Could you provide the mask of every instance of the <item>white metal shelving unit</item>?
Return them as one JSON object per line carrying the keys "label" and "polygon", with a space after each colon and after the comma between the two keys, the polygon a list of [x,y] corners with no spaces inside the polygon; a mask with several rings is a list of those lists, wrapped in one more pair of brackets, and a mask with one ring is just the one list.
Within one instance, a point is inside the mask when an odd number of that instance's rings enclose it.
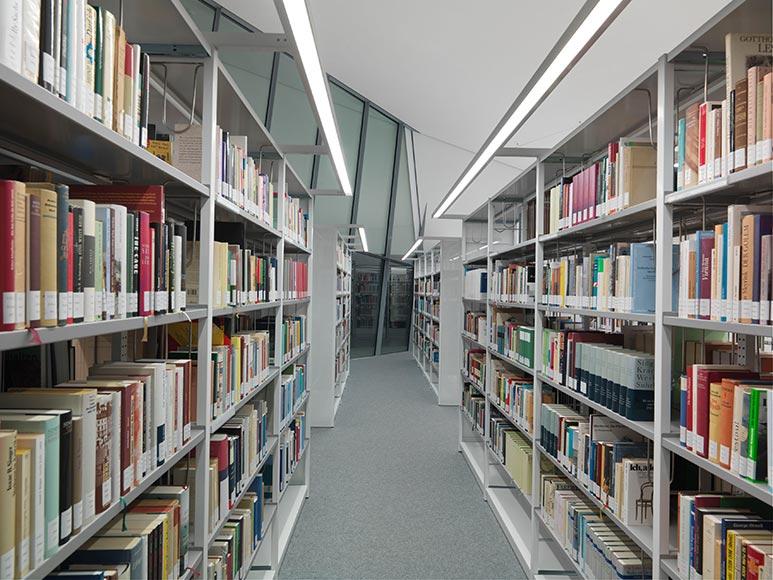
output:
{"label": "white metal shelving unit", "polygon": [[[161,53],[152,59],[163,61],[170,67],[189,67],[179,87],[171,81],[181,75],[170,75],[167,99],[175,104],[192,77],[191,63],[201,65],[198,104],[189,93],[187,102],[195,102],[195,121],[202,126],[202,172],[200,180],[187,175],[4,66],[0,64],[0,94],[5,102],[13,102],[15,107],[0,110],[0,153],[6,158],[50,171],[53,180],[65,183],[104,183],[112,180],[133,184],[165,184],[167,214],[184,220],[196,219],[199,224],[199,304],[189,304],[184,312],[78,324],[61,327],[0,333],[0,351],[112,334],[114,358],[123,356],[121,347],[128,332],[180,323],[190,323],[197,347],[196,412],[199,422],[193,426],[190,441],[130,492],[89,523],[40,566],[30,571],[26,578],[44,578],[174,466],[192,452],[196,469],[196,494],[192,512],[193,537],[184,578],[207,578],[206,553],[229,514],[224,515],[213,529],[208,521],[209,505],[208,481],[210,436],[242,406],[264,396],[269,402],[269,442],[259,465],[245,485],[261,475],[266,462],[273,457],[273,500],[266,502],[262,539],[242,571],[270,577],[278,570],[305,500],[309,495],[309,427],[305,449],[285,488],[279,493],[278,442],[289,421],[279,422],[281,371],[308,358],[310,342],[286,360],[280,342],[282,317],[306,313],[306,336],[313,336],[311,296],[290,299],[284,291],[284,258],[298,256],[312,267],[313,198],[219,59],[218,49],[197,26],[178,0],[139,0],[123,5],[124,26],[129,40],[150,46]],[[268,315],[275,318],[273,362],[262,382],[222,416],[211,418],[212,389],[210,367],[214,317]],[[245,224],[249,242],[267,245],[277,261],[277,300],[268,303],[212,308],[212,249],[217,221]],[[249,146],[273,164],[272,183],[277,194],[276,224],[269,224],[218,194],[216,183],[217,125],[233,133],[249,135]],[[309,246],[298,241],[286,226],[285,214],[288,197],[297,198],[309,217]],[[170,105],[170,122],[187,122],[186,116]],[[151,81],[153,105],[162,102],[159,85]],[[174,41],[198,56],[176,56]],[[297,404],[293,417],[305,413],[308,394]],[[151,110],[151,121],[160,120],[161,110]],[[305,377],[313,376],[307,363]]]}
{"label": "white metal shelving unit", "polygon": [[[773,336],[773,326],[680,318],[671,311],[671,284],[657,284],[655,313],[635,314],[550,306],[543,301],[541,285],[543,259],[584,244],[616,240],[647,239],[656,241],[656,279],[671,280],[671,241],[683,232],[700,229],[709,208],[722,208],[761,195],[771,203],[773,164],[768,162],[686,190],[673,192],[674,144],[676,110],[703,97],[703,68],[683,57],[688,46],[707,46],[711,52],[724,52],[725,32],[770,32],[770,5],[756,0],[742,0],[728,4],[718,15],[684,40],[680,47],[653,64],[649,70],[552,149],[545,151],[527,170],[463,221],[464,264],[487,268],[490,282],[494,260],[530,261],[535,264],[536,295],[524,304],[507,304],[494,300],[465,300],[465,309],[486,312],[489,337],[493,326],[491,314],[494,307],[532,313],[535,323],[534,370],[487,348],[487,384],[474,384],[463,370],[462,379],[486,398],[486,428],[480,433],[462,406],[459,413],[460,436],[459,447],[529,577],[561,573],[584,577],[584,572],[557,542],[540,509],[539,479],[545,465],[568,478],[653,561],[653,577],[681,580],[676,564],[676,515],[669,510],[674,461],[687,461],[700,469],[701,482],[728,485],[773,507],[773,487],[744,479],[680,446],[677,426],[671,405],[674,371],[673,367],[674,329],[723,332],[738,342],[737,361],[754,366],[755,351]],[[540,445],[539,408],[543,386],[551,388],[592,412],[605,414],[652,442],[654,471],[653,526],[626,526]],[[655,413],[653,421],[632,421],[591,400],[571,388],[555,382],[541,372],[543,330],[557,315],[588,325],[601,319],[608,323],[647,324],[655,328]],[[647,135],[647,100],[641,97],[647,90],[652,97],[653,137],[657,145],[657,186],[655,199],[603,218],[552,234],[543,234],[546,186],[558,175],[572,175],[582,164],[595,161],[606,143],[631,134]],[[498,360],[534,377],[533,493],[528,502],[520,491],[505,489],[514,485],[491,450],[487,423],[493,410],[510,421],[492,394],[492,360]],[[511,228],[502,228],[496,219],[509,210],[516,216],[523,210],[505,207],[523,205],[536,196],[536,237],[523,235],[517,220],[510,220]],[[712,86],[724,96],[724,73]],[[512,426],[524,432],[514,420]]]}
{"label": "white metal shelving unit", "polygon": [[436,396],[439,405],[458,405],[461,399],[460,377],[456,363],[460,355],[459,333],[461,329],[461,290],[462,286],[461,245],[459,239],[440,239],[434,247],[417,255],[414,264],[414,293],[411,338],[411,352],[425,375]]}
{"label": "white metal shelving unit", "polygon": [[309,408],[309,419],[311,427],[333,427],[336,415],[341,404],[350,366],[351,293],[352,261],[351,250],[337,228],[330,226],[319,226],[314,229],[314,239],[315,257],[311,280],[316,309],[313,341],[315,348],[311,354],[311,362],[315,370],[312,380]]}

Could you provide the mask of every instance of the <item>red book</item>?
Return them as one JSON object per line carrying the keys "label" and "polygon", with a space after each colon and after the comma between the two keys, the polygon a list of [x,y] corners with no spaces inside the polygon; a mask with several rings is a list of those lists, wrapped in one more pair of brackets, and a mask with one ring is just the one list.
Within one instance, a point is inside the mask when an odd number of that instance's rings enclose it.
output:
{"label": "red book", "polygon": [[701,262],[699,266],[700,283],[699,284],[699,318],[707,320],[711,318],[711,286],[712,252],[714,248],[714,237],[710,235],[700,237],[700,242],[701,246],[700,250]]}
{"label": "red book", "polygon": [[14,330],[16,318],[14,247],[15,215],[15,192],[20,183],[15,181],[7,180],[0,180],[0,244],[5,250],[0,256],[0,331]]}
{"label": "red book", "polygon": [[707,120],[709,107],[709,103],[704,102],[699,105],[698,120],[698,154],[699,176],[699,182],[703,182],[706,178],[707,173],[706,146]]}
{"label": "red book", "polygon": [[148,316],[152,314],[152,303],[151,299],[153,270],[152,269],[152,247],[150,221],[150,217],[148,213],[144,211],[138,211],[137,216],[139,219],[139,261],[138,308],[140,316]]}
{"label": "red book", "polygon": [[74,264],[74,217],[72,211],[68,211],[67,242],[67,323],[72,325],[73,321]]}
{"label": "red book", "polygon": [[228,475],[229,471],[229,442],[227,434],[217,433],[210,438],[210,459],[217,460],[218,471],[219,493],[219,505],[220,519],[228,512],[230,500]]}
{"label": "red book", "polygon": [[[760,580],[760,569],[766,565],[766,551],[770,553],[770,548],[765,549],[752,544],[750,544],[747,548],[746,580]],[[773,565],[769,561],[767,565]]]}
{"label": "red book", "polygon": [[694,438],[694,450],[700,457],[707,457],[708,453],[709,427],[710,401],[710,383],[719,382],[723,378],[730,378],[751,379],[758,378],[758,374],[750,370],[724,367],[720,365],[693,365],[695,373],[694,381],[698,384],[694,384],[695,399],[692,403],[695,407]]}
{"label": "red book", "polygon": [[165,210],[164,187],[160,185],[139,186],[119,185],[106,186],[102,185],[72,185],[70,189],[70,199],[89,199],[97,203],[114,204],[125,206],[128,210],[148,212],[151,223],[165,223]]}

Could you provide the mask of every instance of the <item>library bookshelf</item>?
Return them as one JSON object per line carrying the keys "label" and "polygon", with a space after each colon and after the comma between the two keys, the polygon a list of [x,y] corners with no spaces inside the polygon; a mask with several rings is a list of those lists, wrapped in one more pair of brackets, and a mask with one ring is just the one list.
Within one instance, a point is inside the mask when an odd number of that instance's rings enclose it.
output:
{"label": "library bookshelf", "polygon": [[[764,353],[770,352],[773,328],[767,320],[756,324],[681,315],[670,283],[676,263],[672,248],[694,232],[724,222],[730,204],[773,204],[770,160],[686,187],[676,187],[678,121],[690,105],[704,101],[704,82],[709,100],[725,98],[724,57],[706,69],[690,46],[708,47],[712,54],[724,54],[726,32],[770,33],[770,6],[752,0],[730,4],[670,53],[662,56],[650,69],[553,148],[544,151],[523,173],[463,220],[463,260],[466,271],[486,274],[487,293],[464,298],[467,320],[480,321],[482,333],[461,332],[468,349],[477,350],[473,368],[462,358],[463,401],[459,413],[459,449],[529,577],[560,574],[590,578],[593,574],[564,544],[543,505],[540,486],[543,474],[559,474],[580,500],[626,537],[627,549],[645,564],[645,577],[687,579],[677,564],[680,548],[675,495],[689,489],[734,491],[773,509],[773,486],[738,475],[679,444],[679,391],[689,342],[704,346],[712,342],[727,344],[732,362],[760,372]],[[644,443],[650,471],[652,511],[649,524],[625,522],[566,457],[549,450],[542,420],[548,418],[545,395],[585,416],[597,414]],[[561,328],[602,331],[606,334],[639,333],[648,335],[646,352],[653,356],[653,413],[647,420],[633,420],[583,391],[580,383],[565,384],[545,366],[553,346],[544,332]],[[551,190],[604,158],[609,144],[623,138],[650,141],[655,150],[655,175],[647,199],[590,220],[582,216],[551,231]],[[631,311],[624,302],[602,306],[578,297],[557,296],[543,281],[550,280],[550,263],[620,242],[653,242],[654,296],[652,309]],[[532,386],[532,428],[507,409],[497,393],[497,368],[522,376]],[[503,465],[496,441],[503,423],[518,434],[531,453],[531,492],[522,492],[526,485],[516,483],[517,472]],[[505,346],[496,328],[507,321],[533,329],[532,359]],[[514,278],[512,289],[504,291],[497,275],[511,266]],[[525,278],[520,286],[517,274],[522,266]],[[650,110],[642,95],[651,95]]]}
{"label": "library bookshelf", "polygon": [[315,348],[311,355],[311,363],[315,370],[313,378],[309,406],[309,420],[312,427],[334,427],[335,417],[341,404],[350,368],[350,352],[352,255],[349,247],[337,228],[332,226],[317,226],[314,230],[314,246],[316,255],[312,272],[312,290],[316,308],[313,341]]}
{"label": "library bookshelf", "polygon": [[461,303],[459,298],[461,290],[461,245],[459,239],[438,239],[433,247],[417,255],[414,262],[414,296],[411,339],[411,352],[427,379],[436,396],[439,405],[458,405],[460,381],[457,365],[460,346],[459,340]]}
{"label": "library bookshelf", "polygon": [[[2,156],[13,163],[43,171],[50,181],[74,185],[121,183],[164,186],[166,216],[193,225],[197,270],[197,300],[167,314],[121,318],[31,330],[0,331],[0,349],[5,367],[16,349],[64,345],[65,350],[106,347],[109,352],[101,361],[133,360],[127,352],[148,356],[142,345],[151,344],[166,356],[168,338],[176,332],[191,339],[186,347],[197,366],[193,392],[196,418],[188,441],[124,495],[118,498],[24,577],[32,579],[45,578],[153,485],[159,484],[176,464],[185,459],[194,469],[196,494],[191,506],[192,535],[182,578],[208,578],[208,552],[252,481],[263,476],[267,463],[273,463],[270,498],[264,501],[261,538],[238,572],[243,578],[249,573],[272,577],[279,567],[309,491],[310,428],[305,428],[290,470],[280,475],[280,453],[286,454],[290,427],[306,416],[309,389],[293,400],[287,416],[281,417],[283,380],[301,364],[305,381],[310,380],[311,322],[312,299],[308,289],[298,286],[299,277],[289,269],[300,264],[313,269],[313,198],[219,57],[216,34],[201,30],[178,0],[145,1],[122,3],[123,27],[129,40],[152,48],[148,115],[157,128],[190,122],[201,134],[200,176],[188,174],[0,63],[0,93],[4,101],[15,103],[13,115],[7,107],[2,110]],[[242,407],[261,399],[268,407],[267,440],[253,469],[242,478],[242,491],[234,505],[212,522],[209,488],[210,441]],[[260,327],[271,333],[270,363],[244,396],[213,418],[213,338],[225,328],[248,330]],[[226,230],[241,239],[243,249],[248,248],[272,261],[276,285],[269,298],[260,302],[246,295],[229,300],[216,296],[214,280],[215,242],[234,240],[220,238]],[[218,173],[219,150],[218,129],[246,136],[250,154],[268,175],[276,201],[272,217],[237,198]],[[305,342],[283,351],[283,320],[303,320]],[[41,371],[41,386],[52,386],[50,370]],[[161,79],[162,67],[170,72],[168,79]],[[185,45],[184,56],[176,49]],[[64,376],[73,378],[71,367]]]}

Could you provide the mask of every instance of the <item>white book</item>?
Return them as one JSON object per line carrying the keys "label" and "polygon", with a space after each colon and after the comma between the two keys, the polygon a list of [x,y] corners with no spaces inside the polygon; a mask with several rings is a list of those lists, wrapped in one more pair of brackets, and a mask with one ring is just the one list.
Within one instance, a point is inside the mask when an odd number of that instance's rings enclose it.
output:
{"label": "white book", "polygon": [[133,90],[134,114],[133,113],[134,124],[132,136],[132,141],[137,145],[142,146],[140,132],[140,124],[141,120],[140,115],[142,91],[142,80],[140,74],[141,46],[137,44],[131,45],[130,46],[133,53],[132,60],[133,74],[132,78],[134,83]]}
{"label": "white book", "polygon": [[83,32],[81,28],[81,22],[83,15],[83,7],[79,4],[79,0],[68,0],[66,6],[66,14],[63,15],[63,24],[66,18],[67,27],[66,34],[66,44],[65,44],[67,68],[65,72],[66,94],[66,100],[74,106],[78,107],[78,68],[77,63],[79,58]]}
{"label": "white book", "polygon": [[[117,501],[120,496],[120,466],[121,444],[121,437],[114,434],[111,439],[109,484],[109,491],[111,502]],[[98,391],[99,394],[111,395],[112,401],[112,410],[111,421],[114,428],[121,428],[121,393],[117,391]],[[98,493],[102,493],[104,504],[108,491],[106,490],[97,490]]]}
{"label": "white book", "polygon": [[90,117],[101,119],[101,105],[97,113],[95,89],[95,49],[98,14],[94,7],[88,4],[84,4],[83,31],[83,42],[81,48],[81,54],[79,58],[79,70],[83,72],[78,75],[82,82],[81,92],[81,111]]}
{"label": "white book", "polygon": [[103,48],[104,57],[103,72],[103,80],[102,121],[104,125],[112,129],[113,127],[113,109],[114,105],[113,100],[115,68],[115,31],[116,25],[115,16],[110,12],[106,10],[102,10],[103,20],[103,37],[104,41]]}
{"label": "white book", "polygon": [[22,0],[3,0],[0,4],[0,63],[17,73],[21,74],[22,70],[22,50],[23,24],[22,20],[23,14]]}
{"label": "white book", "polygon": [[114,299],[115,303],[114,309],[116,318],[126,318],[127,314],[127,299],[126,295],[127,283],[127,269],[128,267],[126,253],[127,227],[127,210],[125,206],[114,204],[110,204],[115,213],[115,230],[113,250],[113,262],[118,279],[118,288]]}
{"label": "white book", "polygon": [[65,97],[66,87],[66,72],[62,65],[62,27],[63,23],[62,14],[64,6],[64,0],[52,0],[54,7],[53,48],[54,70],[54,92],[59,94],[61,97]]}
{"label": "white book", "polygon": [[757,213],[769,213],[770,205],[748,205],[734,204],[727,207],[727,232],[728,240],[727,245],[728,301],[729,312],[728,319],[737,322],[740,317],[741,304],[740,295],[740,286],[741,264],[740,256],[741,238],[741,223],[744,216]]}
{"label": "white book", "polygon": [[40,52],[40,19],[41,9],[40,0],[23,0],[23,8],[22,23],[23,27],[22,38],[21,73],[32,82],[37,83],[39,71]]}
{"label": "white book", "polygon": [[17,438],[17,448],[31,450],[31,490],[30,515],[31,519],[30,530],[30,568],[36,568],[44,562],[45,554],[45,435],[34,433],[18,433]]}
{"label": "white book", "polygon": [[182,249],[184,242],[181,236],[173,236],[173,255],[176,266],[175,268],[174,283],[175,294],[172,296],[174,311],[177,312],[181,311],[185,304],[183,294],[181,287],[182,281],[181,277],[182,273]]}

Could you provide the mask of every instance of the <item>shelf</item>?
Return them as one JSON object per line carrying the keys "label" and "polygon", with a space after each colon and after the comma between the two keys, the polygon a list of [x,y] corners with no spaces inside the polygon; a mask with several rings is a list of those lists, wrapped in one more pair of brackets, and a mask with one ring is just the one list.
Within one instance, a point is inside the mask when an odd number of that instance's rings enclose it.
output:
{"label": "shelf", "polygon": [[285,502],[281,509],[284,510],[286,505],[288,512],[281,523],[277,522],[279,529],[274,529],[272,533],[278,533],[278,549],[279,559],[276,567],[277,571],[282,562],[305,501],[308,489],[306,485],[288,485],[280,501]]}
{"label": "shelf", "polygon": [[529,310],[533,310],[535,306],[535,302],[517,302],[497,300],[493,300],[488,303],[494,307],[501,308],[512,309],[516,308]]}
{"label": "shelf", "polygon": [[585,579],[587,578],[584,574],[578,562],[577,562],[570,556],[561,543],[552,528],[546,521],[542,515],[542,511],[541,508],[534,508],[533,513],[554,541],[561,553],[571,564],[575,571],[581,578]]}
{"label": "shelf", "polygon": [[487,398],[493,407],[514,427],[525,437],[530,441],[533,441],[533,436],[528,432],[526,428],[518,423],[515,417],[514,417],[507,412],[504,407],[499,404],[493,396],[489,395]]}
{"label": "shelf", "polygon": [[219,417],[213,420],[210,426],[210,433],[214,433],[236,414],[236,412],[249,402],[271,382],[278,376],[280,370],[276,367],[269,367],[267,376],[259,382],[257,386],[238,402]]}
{"label": "shelf", "polygon": [[264,503],[264,509],[262,525],[261,537],[258,541],[256,546],[252,553],[246,561],[243,570],[246,578],[248,574],[251,579],[256,573],[250,569],[261,547],[276,512],[276,506]]}
{"label": "shelf", "polygon": [[602,318],[607,318],[648,323],[655,324],[655,314],[630,313],[613,311],[603,311],[599,310],[570,308],[540,304],[537,308],[540,311],[545,312],[547,317],[553,314]]}
{"label": "shelf", "polygon": [[665,204],[677,204],[699,200],[704,197],[711,197],[711,201],[724,201],[728,203],[739,203],[738,198],[744,194],[757,193],[771,189],[771,175],[773,171],[773,162],[768,161],[718,179],[666,195]]}
{"label": "shelf", "polygon": [[0,351],[8,350],[53,343],[62,341],[143,329],[147,327],[153,327],[206,318],[206,308],[202,306],[192,306],[181,312],[143,317],[138,316],[121,319],[70,324],[65,326],[29,329],[0,332]]}
{"label": "shelf", "polygon": [[663,320],[664,324],[668,326],[723,332],[756,336],[768,337],[773,336],[773,326],[769,325],[740,323],[732,322],[724,322],[713,320],[706,320],[686,318],[668,315],[664,315]]}
{"label": "shelf", "polygon": [[293,253],[302,253],[311,254],[311,249],[298,241],[291,239],[286,233],[283,238],[285,243],[285,252],[289,249],[293,251]]}
{"label": "shelf", "polygon": [[611,418],[630,429],[651,440],[654,440],[654,422],[633,421],[614,412],[602,405],[592,400],[578,392],[552,380],[542,373],[537,372],[536,376],[539,380],[568,395],[587,406]]}
{"label": "shelf", "polygon": [[218,308],[214,308],[212,312],[213,317],[224,316],[228,316],[242,314],[264,310],[278,308],[280,301],[277,300],[260,303],[239,305],[237,306],[229,306]]}
{"label": "shelf", "polygon": [[468,298],[463,296],[462,299],[463,301],[472,303],[483,304],[485,305],[487,303],[487,299],[485,298],[480,299]]}
{"label": "shelf", "polygon": [[600,233],[608,234],[630,230],[632,226],[639,225],[653,221],[656,204],[656,200],[652,199],[625,209],[614,214],[595,219],[560,231],[552,234],[542,235],[539,239],[542,244],[557,240],[578,240],[586,241],[589,234],[596,235]]}
{"label": "shelf", "polygon": [[305,440],[305,445],[296,461],[292,471],[285,477],[285,487],[279,493],[276,501],[274,505],[280,506],[285,496],[287,491],[291,488],[300,486],[290,484],[291,479],[292,479],[305,456],[309,445],[309,439],[308,436]]}
{"label": "shelf", "polygon": [[678,435],[672,436],[663,436],[663,444],[664,448],[682,457],[704,470],[709,472],[742,491],[763,502],[770,504],[773,491],[768,485],[752,482],[706,459],[695,454],[679,444]]}
{"label": "shelf", "polygon": [[303,356],[308,352],[310,348],[310,344],[307,343],[302,349],[281,365],[281,371],[283,371],[298,360],[299,358]]}
{"label": "shelf", "polygon": [[[179,580],[191,580],[196,576],[200,576],[199,568],[202,562],[203,556],[203,550],[199,548],[193,548],[189,546],[186,556],[186,567],[184,573],[180,575]],[[193,558],[188,559],[189,555]]]}
{"label": "shelf", "polygon": [[219,520],[214,529],[209,535],[208,546],[210,546],[220,533],[234,510],[243,498],[255,478],[260,475],[263,468],[268,458],[274,451],[278,443],[278,437],[270,437],[263,456],[260,460],[257,467],[247,479],[242,490],[233,502],[232,506],[224,516]]}
{"label": "shelf", "polygon": [[350,339],[351,334],[347,334],[346,338],[339,344],[338,345],[336,349],[336,354],[338,354],[341,350],[347,343]]}
{"label": "shelf", "polygon": [[66,560],[87,541],[123,511],[123,506],[127,505],[139,497],[153,485],[166,473],[200,444],[204,440],[205,434],[204,430],[196,427],[190,441],[171,457],[166,459],[165,463],[155,469],[137,486],[84,526],[79,533],[71,536],[67,543],[59,547],[58,551],[36,568],[31,570],[25,578],[44,578]]}
{"label": "shelf", "polygon": [[525,372],[534,375],[534,369],[502,354],[497,351],[493,348],[489,347],[489,351],[492,355],[501,360]]}
{"label": "shelf", "polygon": [[[489,505],[513,550],[522,568],[527,571],[530,567],[531,553],[531,547],[530,526],[524,526],[523,522],[530,521],[530,506],[527,510],[520,504],[518,499],[512,494],[510,489],[489,487],[486,492]],[[521,497],[525,497],[520,490],[516,487]]]}
{"label": "shelf", "polygon": [[609,519],[641,548],[651,558],[652,552],[653,531],[651,527],[641,526],[630,526],[623,523],[601,500],[597,498],[573,475],[556,459],[546,451],[544,447],[538,443],[536,448],[597,507],[600,509],[604,516]]}
{"label": "shelf", "polygon": [[90,117],[43,88],[5,66],[0,64],[0,101],[14,105],[0,110],[0,124],[3,128],[3,136],[0,140],[0,149],[12,151],[23,159],[35,162],[69,179],[83,183],[105,183],[113,180],[127,183],[148,185],[163,183],[168,191],[201,197],[209,197],[209,188],[101,123]]}
{"label": "shelf", "polygon": [[531,498],[515,483],[502,460],[491,446],[487,444],[486,449],[490,457],[495,461],[495,465],[501,468],[507,475],[507,482],[513,485],[503,488],[497,485],[492,485],[490,480],[488,491],[492,489],[514,489],[522,500],[531,508],[532,503]]}
{"label": "shelf", "polygon": [[474,380],[465,369],[461,369],[461,374],[464,382],[471,384],[481,395],[486,396],[485,387]]}
{"label": "shelf", "polygon": [[536,239],[532,239],[510,246],[497,248],[496,251],[492,251],[490,255],[491,259],[503,260],[505,259],[518,257],[532,253],[534,250]]}
{"label": "shelf", "polygon": [[[486,467],[485,451],[483,442],[461,441],[460,448],[462,454],[466,460],[481,490],[484,490],[484,470]],[[464,414],[464,410],[460,409],[460,412]]]}
{"label": "shelf", "polygon": [[661,568],[667,575],[672,580],[681,580],[678,570],[678,561],[676,557],[665,557],[661,559]]}
{"label": "shelf", "polygon": [[262,220],[256,216],[248,212],[223,196],[216,195],[215,199],[216,203],[216,209],[222,210],[216,213],[224,214],[228,217],[233,218],[237,218],[253,225],[261,232],[265,233],[277,238],[281,238],[281,233],[270,224]]}
{"label": "shelf", "polygon": [[310,296],[294,299],[283,299],[281,303],[285,306],[289,306],[307,304],[309,303],[311,299]]}
{"label": "shelf", "polygon": [[481,348],[485,350],[487,348],[486,347],[483,343],[479,342],[477,336],[470,334],[463,330],[461,333],[462,338],[471,342],[472,342],[477,345]]}

